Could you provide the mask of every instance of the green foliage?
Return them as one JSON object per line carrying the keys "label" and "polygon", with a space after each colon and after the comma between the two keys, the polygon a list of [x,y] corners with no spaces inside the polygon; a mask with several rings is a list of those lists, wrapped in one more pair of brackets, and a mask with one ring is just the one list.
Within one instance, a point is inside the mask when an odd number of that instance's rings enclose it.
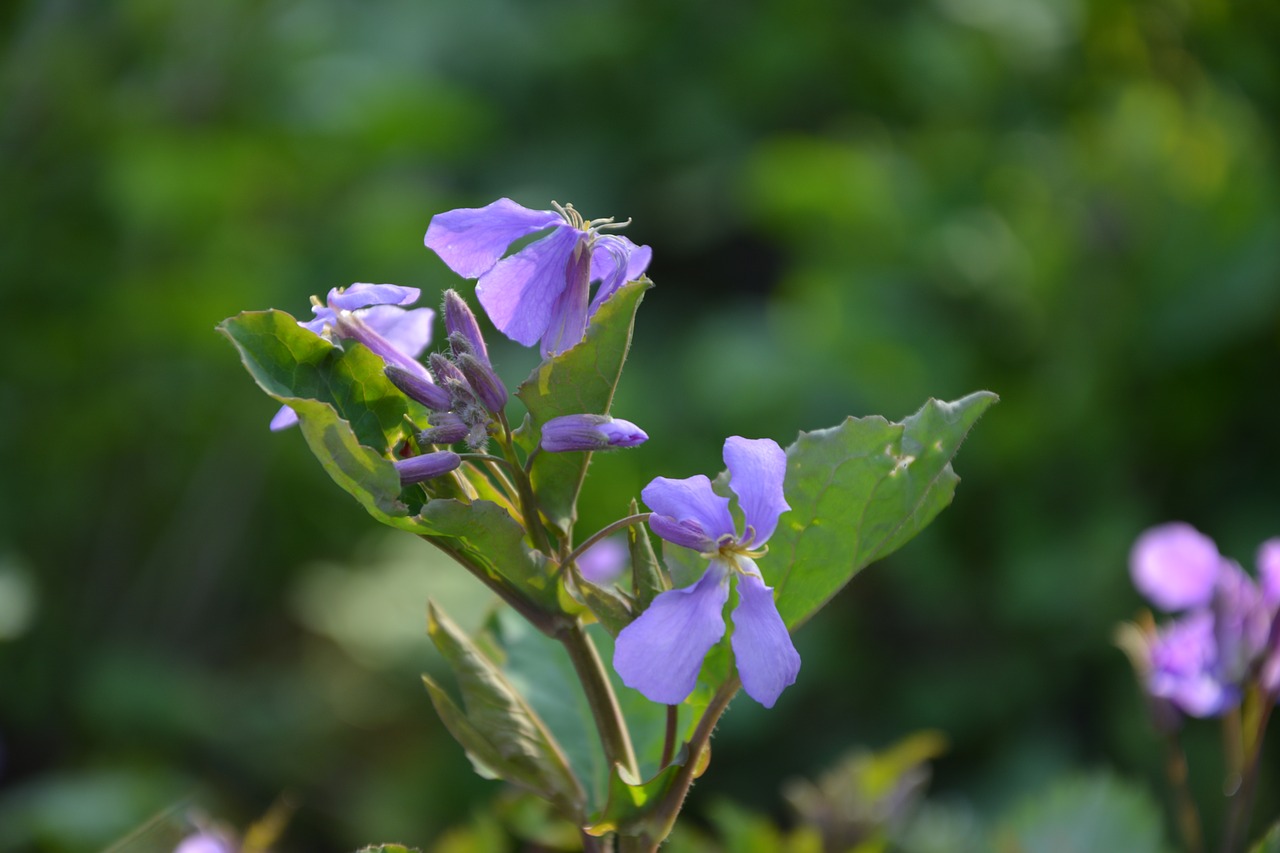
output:
{"label": "green foliage", "polygon": [[997,398],[989,392],[978,392],[952,404],[930,400],[919,412],[897,425],[878,417],[850,418],[838,427],[804,434],[789,449],[785,494],[792,509],[782,517],[765,556],[759,563],[764,578],[775,587],[779,611],[790,628],[795,628],[822,606],[862,568],[899,548],[926,526],[951,501],[958,479],[949,463],[971,427]]}
{"label": "green foliage", "polygon": [[1054,783],[1048,790],[1028,797],[995,829],[993,848],[1000,853],[1095,853],[1099,851],[1125,851],[1129,853],[1163,853],[1168,850],[1164,837],[1163,818],[1160,808],[1148,792],[1109,774],[1097,773],[1092,775],[1066,778]]}
{"label": "green foliage", "polygon": [[[645,291],[652,286],[647,278],[625,285],[604,303],[591,320],[584,340],[567,351],[541,363],[516,391],[531,415],[528,426],[521,430],[520,441],[528,449],[536,448],[540,440],[542,424],[551,418],[572,414],[608,414],[631,343],[635,314]],[[532,471],[533,484],[542,509],[551,523],[563,531],[570,530],[576,518],[576,501],[592,454],[585,452],[541,453]]]}
{"label": "green foliage", "polygon": [[1276,823],[1249,849],[1249,853],[1280,853],[1280,823]]}

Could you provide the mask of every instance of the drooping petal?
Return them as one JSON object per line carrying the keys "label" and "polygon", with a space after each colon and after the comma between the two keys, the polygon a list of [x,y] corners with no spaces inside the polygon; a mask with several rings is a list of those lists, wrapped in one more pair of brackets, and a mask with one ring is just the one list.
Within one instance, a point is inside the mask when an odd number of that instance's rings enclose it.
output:
{"label": "drooping petal", "polygon": [[331,308],[339,310],[352,310],[377,305],[395,305],[404,306],[416,302],[420,296],[421,291],[417,288],[388,284],[357,283],[345,288],[332,288],[328,295],[327,303]]}
{"label": "drooping petal", "polygon": [[547,329],[541,338],[541,351],[544,358],[569,349],[583,340],[586,331],[589,290],[589,258],[585,252],[575,251],[566,268],[566,286],[553,304]]}
{"label": "drooping petal", "polygon": [[1214,542],[1186,523],[1174,522],[1151,528],[1138,537],[1130,553],[1130,570],[1135,587],[1156,606],[1168,611],[1177,611],[1206,605],[1212,597],[1222,560]]}
{"label": "drooping petal", "polygon": [[271,431],[280,431],[298,424],[298,417],[295,411],[286,405],[281,407],[272,419],[269,426]]}
{"label": "drooping petal", "polygon": [[336,333],[342,338],[357,341],[378,356],[387,364],[394,364],[422,378],[429,378],[426,368],[413,357],[400,349],[376,330],[367,320],[371,319],[376,324],[382,322],[378,315],[373,313],[383,309],[403,313],[401,309],[390,306],[379,306],[357,312],[342,311],[337,315]]}
{"label": "drooping petal", "polygon": [[742,541],[757,545],[765,543],[776,529],[779,516],[790,508],[783,495],[783,486],[786,470],[786,454],[773,439],[751,440],[736,436],[727,438],[722,455],[731,475],[730,486],[738,497],[747,527]]}
{"label": "drooping petal", "polygon": [[597,238],[592,247],[591,258],[591,280],[600,282],[590,307],[591,316],[622,284],[638,279],[647,267],[652,257],[652,249],[647,246],[638,246],[628,239],[619,235],[604,235]]}
{"label": "drooping petal", "polygon": [[567,286],[568,266],[574,251],[584,233],[567,226],[554,229],[549,235],[530,244],[516,254],[501,260],[479,279],[476,290],[477,297],[495,326],[510,338],[525,346],[533,346],[547,330],[556,301]]}
{"label": "drooping petal", "polygon": [[465,278],[477,278],[492,268],[506,252],[511,243],[523,237],[565,221],[556,211],[527,209],[505,197],[482,208],[462,208],[435,215],[430,222],[424,240],[426,246],[436,252],[454,272]]}
{"label": "drooping petal", "polygon": [[417,359],[430,343],[435,313],[432,309],[426,307],[407,310],[391,305],[378,305],[357,313],[369,326],[399,351],[410,358]]}
{"label": "drooping petal", "polygon": [[753,560],[739,557],[740,562],[749,564],[747,572],[738,574],[739,602],[732,614],[734,630],[731,640],[738,671],[746,693],[767,708],[772,707],[783,690],[796,681],[801,661],[774,601],[772,591],[755,572]]}
{"label": "drooping petal", "polygon": [[1273,538],[1264,542],[1259,549],[1257,559],[1260,586],[1267,605],[1273,608],[1280,604],[1280,538]]}
{"label": "drooping petal", "polygon": [[624,684],[637,690],[652,701],[667,704],[679,704],[693,691],[704,657],[725,633],[723,609],[728,597],[728,567],[719,561],[712,561],[703,577],[691,586],[660,593],[637,619],[621,631],[616,640],[613,663]]}
{"label": "drooping petal", "polygon": [[661,537],[676,544],[702,551],[714,549],[716,540],[725,535],[734,535],[734,525],[729,510],[729,500],[714,493],[709,479],[703,474],[683,479],[655,478],[642,491],[642,500],[654,512],[649,521],[651,529]]}

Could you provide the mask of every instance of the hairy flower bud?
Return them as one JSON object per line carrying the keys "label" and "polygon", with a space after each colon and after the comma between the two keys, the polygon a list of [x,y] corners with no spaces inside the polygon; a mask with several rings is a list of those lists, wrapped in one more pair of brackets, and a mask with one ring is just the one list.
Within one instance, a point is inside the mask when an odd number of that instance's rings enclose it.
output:
{"label": "hairy flower bud", "polygon": [[438,412],[432,414],[430,427],[420,433],[418,439],[420,444],[452,444],[467,438],[471,428],[454,412]]}
{"label": "hairy flower bud", "polygon": [[448,391],[432,383],[428,379],[408,371],[397,365],[387,365],[384,371],[390,382],[405,395],[434,411],[447,411],[452,403]]}
{"label": "hairy flower bud", "polygon": [[647,434],[637,426],[627,421],[613,418],[607,415],[576,414],[553,418],[545,423],[542,428],[541,449],[550,452],[586,451],[637,446],[647,440]]}
{"label": "hairy flower bud", "polygon": [[504,410],[508,397],[507,389],[490,366],[471,354],[463,354],[458,359],[457,365],[467,380],[475,394],[489,411],[496,414]]}
{"label": "hairy flower bud", "polygon": [[396,460],[394,464],[399,474],[402,486],[418,483],[449,473],[460,466],[461,458],[453,451],[438,451],[404,459]]}
{"label": "hairy flower bud", "polygon": [[474,314],[466,302],[455,290],[445,290],[443,307],[446,327],[451,343],[457,355],[463,354],[455,343],[455,339],[460,338],[465,341],[470,353],[486,366],[490,364],[486,345]]}

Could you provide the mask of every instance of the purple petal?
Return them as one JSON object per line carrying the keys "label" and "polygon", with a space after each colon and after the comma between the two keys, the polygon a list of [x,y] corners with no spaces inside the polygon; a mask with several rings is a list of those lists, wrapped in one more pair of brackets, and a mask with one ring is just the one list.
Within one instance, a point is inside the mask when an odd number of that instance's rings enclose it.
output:
{"label": "purple petal", "polygon": [[726,439],[722,455],[731,475],[730,486],[738,497],[748,529],[744,533],[743,541],[757,545],[765,543],[776,529],[779,516],[790,508],[783,495],[783,486],[786,470],[786,454],[773,439],[750,440],[736,436]]}
{"label": "purple petal", "polygon": [[1222,561],[1214,542],[1186,523],[1174,522],[1149,529],[1137,539],[1130,553],[1131,575],[1136,589],[1157,606],[1170,612],[1206,605],[1212,597]]}
{"label": "purple petal", "polygon": [[1258,659],[1264,654],[1271,630],[1272,615],[1265,603],[1261,592],[1251,577],[1233,562],[1224,560],[1220,568],[1211,608],[1214,615],[1214,631],[1217,644],[1218,670],[1220,675],[1230,681],[1242,681]]}
{"label": "purple petal", "polygon": [[714,493],[709,479],[703,474],[683,479],[655,478],[642,491],[642,500],[654,512],[650,519],[650,528],[661,537],[676,544],[702,551],[712,550],[720,536],[735,534],[734,525],[729,509],[729,500]]}
{"label": "purple petal", "polygon": [[1233,686],[1223,682],[1218,674],[1219,663],[1213,616],[1208,610],[1198,610],[1181,619],[1172,622],[1161,631],[1151,646],[1151,672],[1148,679],[1148,690],[1155,696],[1170,700],[1187,714],[1199,717],[1215,716],[1238,702],[1239,695]]}
{"label": "purple petal", "polygon": [[412,356],[402,351],[379,333],[365,318],[369,317],[376,325],[385,323],[375,312],[386,310],[399,312],[403,309],[387,306],[382,306],[359,312],[342,312],[337,317],[337,333],[341,338],[357,341],[378,356],[387,364],[394,364],[421,378],[430,379],[425,367]]}
{"label": "purple petal", "polygon": [[747,571],[738,575],[739,602],[732,614],[734,630],[731,640],[738,671],[747,694],[767,708],[771,708],[785,688],[795,682],[801,661],[774,601],[772,591],[754,571],[753,560],[738,558],[741,562],[752,564]]}
{"label": "purple petal", "polygon": [[286,405],[281,407],[279,411],[273,417],[270,423],[270,431],[280,431],[298,424],[298,417],[295,411]]}
{"label": "purple petal", "polygon": [[336,312],[327,306],[317,306],[313,305],[313,319],[308,321],[299,321],[298,325],[317,335],[322,335],[326,326],[332,326],[336,325]]}
{"label": "purple petal", "polygon": [[629,559],[629,551],[619,537],[609,537],[596,542],[577,558],[577,566],[583,577],[597,585],[609,584],[616,580],[627,566]]}
{"label": "purple petal", "polygon": [[519,252],[500,261],[481,277],[477,285],[476,294],[495,326],[510,338],[525,346],[531,346],[542,337],[550,323],[555,304],[566,287],[569,262],[584,233],[566,225],[527,246]]}
{"label": "purple petal", "polygon": [[435,312],[429,308],[420,308],[408,310],[389,305],[379,305],[357,312],[358,316],[397,350],[410,358],[415,359],[425,350],[431,339]]}
{"label": "purple petal", "polygon": [[637,690],[652,701],[667,704],[679,704],[693,691],[704,657],[725,633],[723,609],[728,597],[728,567],[719,561],[713,561],[699,581],[691,586],[661,593],[640,616],[619,634],[616,641],[613,663],[624,684]]}
{"label": "purple petal", "polygon": [[353,310],[375,305],[408,305],[417,301],[420,296],[420,289],[390,284],[357,283],[345,288],[334,288],[328,293],[327,303],[331,308],[341,310]]}
{"label": "purple petal", "polygon": [[565,221],[557,212],[527,209],[506,198],[502,198],[482,208],[457,209],[433,216],[423,240],[426,246],[436,252],[454,272],[465,278],[477,278],[491,269],[506,252],[511,243],[523,237]]}
{"label": "purple petal", "polygon": [[1280,604],[1280,538],[1273,538],[1266,541],[1260,546],[1257,558],[1260,583],[1264,599],[1268,606],[1273,608]]}
{"label": "purple petal", "polygon": [[647,246],[638,246],[628,239],[618,235],[603,235],[597,239],[592,248],[591,257],[591,280],[600,282],[590,307],[591,315],[619,288],[626,283],[638,279],[647,267],[652,257],[652,249]]}
{"label": "purple petal", "polygon": [[553,305],[547,329],[541,339],[541,353],[545,357],[567,350],[583,340],[586,331],[589,289],[589,259],[585,253],[577,252],[571,257],[565,272],[565,286]]}
{"label": "purple petal", "polygon": [[234,848],[231,843],[221,836],[209,833],[200,833],[184,838],[174,850],[173,853],[233,853]]}

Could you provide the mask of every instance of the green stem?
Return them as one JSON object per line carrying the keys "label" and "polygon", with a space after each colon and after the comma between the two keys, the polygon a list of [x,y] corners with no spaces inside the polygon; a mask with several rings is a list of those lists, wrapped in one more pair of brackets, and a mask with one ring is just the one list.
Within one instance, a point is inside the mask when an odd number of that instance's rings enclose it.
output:
{"label": "green stem", "polygon": [[562,562],[562,566],[567,566],[575,562],[589,548],[602,539],[621,529],[646,522],[651,514],[646,512],[627,516],[608,525],[590,536],[574,549]]}
{"label": "green stem", "polygon": [[554,635],[564,646],[569,655],[586,695],[600,737],[610,774],[616,765],[624,768],[634,778],[639,778],[639,770],[625,721],[602,661],[593,643],[579,622],[575,620],[566,624]]}
{"label": "green stem", "polygon": [[541,522],[535,495],[533,491],[530,478],[521,466],[515,453],[508,424],[505,415],[500,414],[499,418],[502,429],[501,435],[495,437],[503,449],[504,455],[514,476],[526,527],[535,546],[545,554],[551,557],[555,554],[545,529]]}
{"label": "green stem", "polygon": [[679,712],[679,705],[667,705],[664,743],[659,769],[662,769],[669,765],[673,758],[674,754]]}
{"label": "green stem", "polygon": [[1188,770],[1185,756],[1176,734],[1170,733],[1166,739],[1166,772],[1175,802],[1175,810],[1176,822],[1186,848],[1187,853],[1203,853],[1203,837],[1199,813],[1188,786]]}
{"label": "green stem", "polygon": [[556,625],[553,616],[535,606],[501,580],[493,577],[482,567],[454,547],[445,544],[441,537],[419,534],[421,538],[428,542],[455,560],[483,583],[501,599],[541,632],[549,636],[556,636]]}
{"label": "green stem", "polygon": [[1248,746],[1248,756],[1244,768],[1240,786],[1231,799],[1231,807],[1223,844],[1223,853],[1235,853],[1247,833],[1249,820],[1253,810],[1262,743],[1274,702],[1271,698],[1255,694],[1255,700],[1263,703],[1257,714],[1257,724],[1252,733],[1252,739]]}

